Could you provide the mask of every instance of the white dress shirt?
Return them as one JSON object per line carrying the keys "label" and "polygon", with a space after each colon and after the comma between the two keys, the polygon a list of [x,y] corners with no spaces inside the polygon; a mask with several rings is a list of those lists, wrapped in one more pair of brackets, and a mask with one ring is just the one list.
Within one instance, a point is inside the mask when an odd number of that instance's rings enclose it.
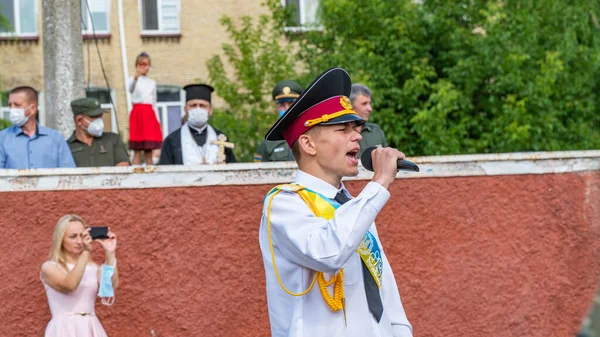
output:
{"label": "white dress shirt", "polygon": [[[272,336],[277,337],[412,337],[412,328],[406,317],[392,270],[382,248],[383,264],[381,295],[384,311],[379,323],[375,320],[368,307],[363,280],[362,261],[356,250],[368,230],[375,235],[381,248],[374,221],[375,217],[390,197],[389,192],[378,183],[370,182],[357,197],[340,206],[331,220],[316,217],[297,193],[282,191],[274,197],[271,208],[271,232],[278,271],[282,282],[287,289],[296,293],[306,291],[317,271],[324,272],[327,280],[344,267],[344,288],[347,317],[347,327],[345,323],[343,309],[335,312],[326,304],[316,283],[312,290],[303,296],[297,297],[288,294],[280,287],[274,272],[267,231],[267,206],[271,195],[265,199],[259,234],[259,239],[265,268],[267,297]],[[338,189],[322,180],[298,170],[295,182],[328,198],[334,199]],[[328,287],[329,293],[333,295],[333,285]]]}

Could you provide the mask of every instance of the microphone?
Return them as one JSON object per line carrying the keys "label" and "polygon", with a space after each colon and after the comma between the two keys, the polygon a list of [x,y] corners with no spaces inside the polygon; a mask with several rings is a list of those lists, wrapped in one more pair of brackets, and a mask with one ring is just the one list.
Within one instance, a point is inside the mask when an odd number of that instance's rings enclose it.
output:
{"label": "microphone", "polygon": [[[361,162],[364,167],[368,170],[373,172],[372,159],[372,153],[377,147],[370,147],[365,150],[361,156]],[[397,160],[397,166],[398,170],[402,170],[419,172],[420,170],[418,166],[412,162],[405,160]]]}

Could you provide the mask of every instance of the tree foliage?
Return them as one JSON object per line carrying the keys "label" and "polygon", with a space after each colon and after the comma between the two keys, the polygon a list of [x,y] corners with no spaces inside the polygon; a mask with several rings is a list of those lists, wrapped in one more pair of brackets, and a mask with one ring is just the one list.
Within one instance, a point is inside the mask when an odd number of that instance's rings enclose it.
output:
{"label": "tree foliage", "polygon": [[373,121],[381,125],[391,143],[412,155],[584,149],[598,148],[600,144],[600,117],[598,113],[600,81],[600,2],[506,1],[466,0],[462,1],[425,0],[420,3],[407,0],[322,0],[320,16],[322,31],[317,30],[294,37],[301,47],[300,58],[308,66],[310,78],[331,66],[341,66],[348,70],[354,82],[364,82],[374,91]]}
{"label": "tree foliage", "polygon": [[10,127],[12,125],[10,121],[3,119],[0,118],[0,130]]}
{"label": "tree foliage", "polygon": [[0,13],[0,32],[13,32],[14,30],[14,29],[10,21],[4,16]]}
{"label": "tree foliage", "polygon": [[[268,7],[270,13],[262,15],[255,21],[250,15],[234,19],[224,15],[220,21],[225,28],[232,43],[223,43],[222,48],[222,55],[216,55],[207,62],[210,82],[214,87],[217,95],[225,101],[225,107],[215,111],[211,120],[213,125],[228,135],[236,145],[234,150],[238,161],[252,161],[253,153],[269,128],[277,118],[277,113],[270,94],[276,82],[286,78],[294,78],[296,61],[294,55],[284,41],[284,24],[287,14],[278,0],[269,0],[263,5]],[[227,62],[223,63],[223,57]]]}
{"label": "tree foliage", "polygon": [[[300,33],[285,33],[284,26],[289,17],[278,0],[266,0],[272,15],[262,15],[255,25],[250,17],[243,17],[238,24],[226,16],[221,20],[234,43],[223,45],[223,53],[230,67],[226,67],[218,55],[208,62],[210,78],[218,93],[227,103],[226,109],[218,113],[215,122],[239,144],[237,155],[246,161],[275,118],[275,112],[268,94],[276,81],[288,77],[307,83],[328,67],[340,66],[349,71],[353,81],[367,84],[374,93],[372,120],[382,126],[390,143],[411,155],[419,155],[589,149],[600,147],[600,116],[597,112],[600,102],[600,1],[580,1],[465,0],[457,1],[429,0],[320,0],[319,28]],[[300,60],[302,72],[295,66]]]}

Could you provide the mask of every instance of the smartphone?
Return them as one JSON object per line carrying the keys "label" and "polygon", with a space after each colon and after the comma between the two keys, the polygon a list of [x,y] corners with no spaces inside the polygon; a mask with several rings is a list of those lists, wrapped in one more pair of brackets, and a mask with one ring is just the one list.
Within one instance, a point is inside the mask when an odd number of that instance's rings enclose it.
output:
{"label": "smartphone", "polygon": [[92,239],[92,240],[101,239],[108,239],[108,227],[104,226],[93,226],[91,227],[90,228],[90,235]]}

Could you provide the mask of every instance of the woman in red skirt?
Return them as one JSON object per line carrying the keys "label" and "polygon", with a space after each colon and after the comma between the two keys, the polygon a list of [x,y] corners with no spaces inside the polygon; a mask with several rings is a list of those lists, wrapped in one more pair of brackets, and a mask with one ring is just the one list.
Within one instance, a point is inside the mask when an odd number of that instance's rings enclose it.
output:
{"label": "woman in red skirt", "polygon": [[130,135],[130,139],[129,143],[130,149],[134,150],[133,164],[138,166],[141,162],[141,152],[144,151],[145,161],[146,165],[153,165],[152,155],[153,149],[161,149],[162,143],[162,134],[161,127],[158,121],[155,107],[157,100],[157,89],[156,82],[147,76],[150,69],[151,62],[148,54],[143,52],[136,57],[136,72],[134,76],[130,78],[129,85],[129,90],[132,96],[133,107],[129,117]]}

